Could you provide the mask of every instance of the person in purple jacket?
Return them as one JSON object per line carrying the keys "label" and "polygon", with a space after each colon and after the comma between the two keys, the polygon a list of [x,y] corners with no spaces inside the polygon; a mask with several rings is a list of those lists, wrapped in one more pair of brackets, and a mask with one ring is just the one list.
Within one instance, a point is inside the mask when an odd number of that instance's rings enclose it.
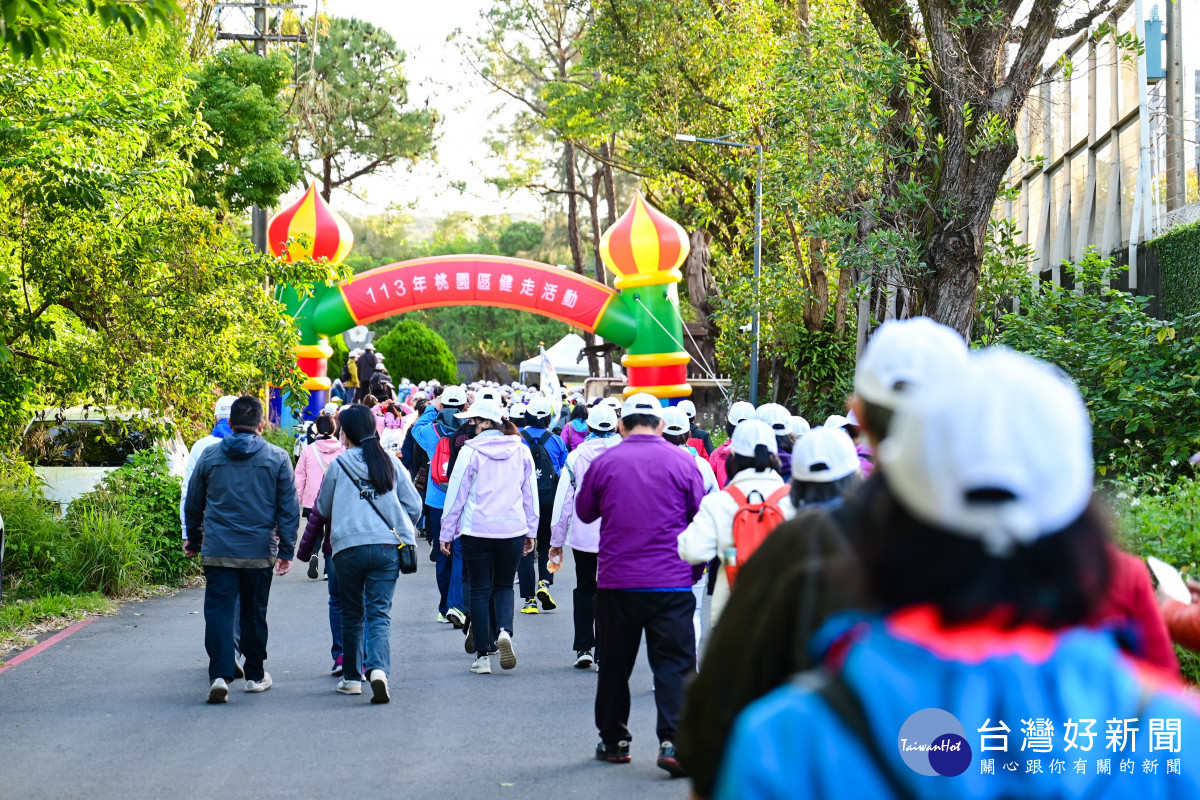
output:
{"label": "person in purple jacket", "polygon": [[657,765],[676,778],[687,775],[676,758],[674,739],[686,681],[696,669],[696,653],[692,618],[695,604],[691,589],[697,578],[691,565],[678,558],[677,539],[699,509],[705,490],[693,456],[660,437],[664,425],[660,401],[647,393],[631,395],[623,404],[620,424],[623,441],[596,458],[585,475],[575,499],[576,514],[584,524],[600,519],[597,590],[597,633],[603,656],[599,671],[594,715],[601,739],[594,757],[614,764],[631,761],[628,722],[630,707],[629,681],[645,631],[649,662],[654,673],[659,747]]}

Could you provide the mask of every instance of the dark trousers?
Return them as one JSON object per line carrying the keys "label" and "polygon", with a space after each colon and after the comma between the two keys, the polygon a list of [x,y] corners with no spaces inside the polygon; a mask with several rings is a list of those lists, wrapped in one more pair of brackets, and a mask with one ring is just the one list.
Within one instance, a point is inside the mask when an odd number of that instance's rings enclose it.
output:
{"label": "dark trousers", "polygon": [[[554,574],[548,571],[548,556],[551,534],[551,519],[553,511],[553,502],[541,504],[537,540],[535,551],[521,558],[518,573],[521,597],[525,599],[533,598],[536,593],[538,579],[553,585]],[[537,569],[535,574],[535,557]]]}
{"label": "dark trousers", "polygon": [[457,541],[453,543],[450,556],[441,553],[440,540],[441,520],[445,509],[425,506],[426,526],[427,533],[432,539],[435,558],[435,574],[439,592],[438,612],[444,615],[450,608],[461,608],[467,603],[460,590],[463,579],[461,547]]}
{"label": "dark trousers", "polygon": [[577,651],[590,650],[596,647],[596,604],[597,582],[597,554],[577,550],[573,550],[577,583],[573,591],[574,637],[573,649]]}
{"label": "dark trousers", "polygon": [[494,539],[465,535],[461,537],[463,557],[470,577],[470,609],[477,654],[483,655],[494,650],[496,645],[495,638],[502,628],[512,634],[515,606],[513,591],[513,580],[526,538],[521,536],[502,539]]}
{"label": "dark trousers", "polygon": [[391,610],[394,592],[399,573],[399,552],[396,546],[389,544],[372,544],[349,547],[338,552],[334,559],[339,591],[343,645],[343,678],[349,681],[360,680],[374,668],[391,675]]}
{"label": "dark trousers", "polygon": [[[257,681],[263,679],[268,633],[266,617],[272,574],[271,568],[246,569],[214,566],[205,566],[206,588],[204,604],[205,626],[205,645],[209,658],[209,681],[219,677],[232,682],[235,672],[235,660],[237,631],[240,623],[240,648],[245,657],[244,667],[246,679]],[[240,618],[235,617],[235,610],[240,600]]]}
{"label": "dark trousers", "polygon": [[690,589],[676,592],[638,592],[608,589],[597,589],[597,631],[603,654],[599,670],[595,708],[596,724],[602,740],[607,743],[632,740],[628,725],[630,705],[629,679],[635,664],[643,632],[646,638],[648,659],[653,673],[657,711],[657,735],[660,742],[674,739],[686,682],[695,671],[696,663],[693,617],[695,601]]}

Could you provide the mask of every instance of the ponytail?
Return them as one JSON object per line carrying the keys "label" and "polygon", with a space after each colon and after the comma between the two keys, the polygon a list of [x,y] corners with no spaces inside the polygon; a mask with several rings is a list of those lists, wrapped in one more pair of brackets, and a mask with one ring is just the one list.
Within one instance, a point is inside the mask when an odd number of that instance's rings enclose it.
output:
{"label": "ponytail", "polygon": [[339,417],[343,432],[350,444],[360,448],[367,467],[369,479],[378,493],[385,494],[394,489],[395,475],[394,459],[384,451],[378,438],[374,414],[366,405],[354,404],[342,410]]}
{"label": "ponytail", "polygon": [[768,468],[771,454],[769,448],[764,444],[759,444],[755,446],[754,461],[754,467],[756,472],[762,472]]}

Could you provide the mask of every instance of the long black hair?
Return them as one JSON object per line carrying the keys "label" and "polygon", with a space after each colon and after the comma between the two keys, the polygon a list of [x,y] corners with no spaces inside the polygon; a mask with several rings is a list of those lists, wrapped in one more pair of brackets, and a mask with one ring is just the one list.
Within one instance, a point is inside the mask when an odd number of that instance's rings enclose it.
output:
{"label": "long black hair", "polygon": [[342,410],[339,415],[342,431],[349,443],[360,448],[367,466],[369,479],[378,493],[384,494],[393,490],[395,478],[394,458],[384,451],[378,439],[375,418],[371,409],[362,404],[353,404]]}
{"label": "long black hair", "polygon": [[793,479],[791,484],[790,497],[794,507],[798,509],[804,506],[825,503],[845,496],[856,488],[862,481],[861,477],[857,472],[831,482],[818,482]]}

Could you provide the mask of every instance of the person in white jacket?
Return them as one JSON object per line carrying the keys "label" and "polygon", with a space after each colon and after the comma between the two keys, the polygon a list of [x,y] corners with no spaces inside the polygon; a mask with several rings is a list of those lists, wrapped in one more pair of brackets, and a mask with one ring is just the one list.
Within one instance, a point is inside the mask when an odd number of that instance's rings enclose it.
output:
{"label": "person in white jacket", "polygon": [[622,441],[617,432],[617,415],[610,406],[601,404],[590,409],[587,415],[588,436],[568,454],[564,468],[560,475],[552,511],[550,549],[548,555],[551,562],[561,564],[564,544],[570,546],[574,552],[577,585],[573,592],[575,668],[589,669],[596,660],[596,614],[597,568],[601,519],[584,524],[575,513],[575,491],[581,484],[589,466],[598,456]]}
{"label": "person in white jacket", "polygon": [[[735,487],[748,497],[755,493],[766,499],[786,484],[778,473],[779,464],[775,434],[764,422],[751,419],[740,423],[733,433],[728,471],[729,479],[725,490],[712,493],[705,497],[696,516],[678,538],[678,552],[681,559],[693,564],[707,563],[733,546],[733,520],[740,504],[727,490]],[[711,604],[711,625],[716,625],[729,595],[730,587],[723,564],[717,577]],[[796,514],[791,500],[785,495],[778,504],[783,519],[789,519]]]}
{"label": "person in white jacket", "polygon": [[201,455],[208,447],[220,443],[223,438],[232,433],[228,422],[233,404],[237,396],[223,396],[216,403],[214,409],[215,426],[210,434],[198,440],[193,444],[186,462],[181,490],[180,511],[181,527],[183,538],[187,539],[186,526],[186,518],[184,512],[187,491],[195,466]]}

